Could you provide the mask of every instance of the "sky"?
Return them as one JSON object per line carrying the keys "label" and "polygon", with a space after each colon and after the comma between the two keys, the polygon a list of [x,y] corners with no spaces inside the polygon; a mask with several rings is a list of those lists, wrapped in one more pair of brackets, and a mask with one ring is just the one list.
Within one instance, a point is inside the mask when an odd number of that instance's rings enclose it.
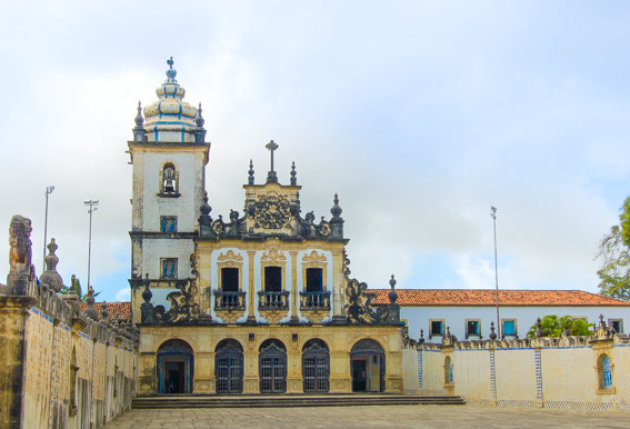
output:
{"label": "sky", "polygon": [[129,298],[131,168],[127,148],[139,99],[145,106],[154,101],[171,55],[190,104],[202,103],[208,140],[212,142],[206,180],[213,217],[235,209],[242,212],[249,159],[253,159],[258,181],[264,180],[269,162],[264,145],[272,138],[280,145],[275,161],[281,183],[288,183],[291,160],[296,162],[302,209],[329,218],[334,192],[339,194],[353,276],[373,287],[385,287],[392,272],[401,288],[491,288],[495,287],[493,225],[489,206],[497,206],[498,287],[513,289],[581,289],[597,293],[598,243],[618,220],[619,208],[630,191],[630,55],[630,3],[622,1],[593,2],[581,1],[229,1],[170,2],[154,1],[108,1],[7,2],[0,17],[0,79],[4,86],[0,112],[1,187],[4,197],[0,206],[0,240],[6,252],[0,259],[0,282],[8,272],[8,229],[11,216],[18,213],[33,219],[33,263],[41,274],[46,186],[55,185],[49,201],[48,235],[58,242],[59,271],[67,285],[73,273],[87,284],[89,214],[82,201],[97,198],[101,203],[94,214],[91,276],[94,287],[108,302]]}

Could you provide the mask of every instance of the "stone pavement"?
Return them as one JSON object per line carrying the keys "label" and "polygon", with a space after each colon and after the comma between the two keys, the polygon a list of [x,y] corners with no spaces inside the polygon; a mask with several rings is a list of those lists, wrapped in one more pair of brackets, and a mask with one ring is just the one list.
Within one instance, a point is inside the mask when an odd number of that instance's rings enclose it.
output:
{"label": "stone pavement", "polygon": [[201,428],[271,428],[275,429],[296,428],[437,428],[441,429],[500,428],[630,428],[630,411],[592,411],[588,412],[567,410],[533,409],[479,408],[466,406],[404,405],[366,407],[361,406],[347,407],[279,408],[247,408],[181,409],[133,410],[113,420],[106,425],[104,429],[119,429],[170,428],[174,429]]}

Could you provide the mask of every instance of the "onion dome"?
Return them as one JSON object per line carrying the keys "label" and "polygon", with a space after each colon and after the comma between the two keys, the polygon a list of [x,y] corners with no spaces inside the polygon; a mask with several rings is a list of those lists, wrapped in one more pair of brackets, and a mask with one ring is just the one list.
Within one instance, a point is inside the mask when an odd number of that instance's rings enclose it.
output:
{"label": "onion dome", "polygon": [[174,62],[172,56],[167,62],[169,68],[166,72],[167,78],[161,86],[156,89],[159,100],[144,108],[144,127],[149,141],[178,142],[196,142],[195,135],[199,135],[199,131],[203,129],[203,120],[199,120],[201,117],[197,109],[184,101],[185,89],[179,85],[176,79],[177,72],[173,67]]}

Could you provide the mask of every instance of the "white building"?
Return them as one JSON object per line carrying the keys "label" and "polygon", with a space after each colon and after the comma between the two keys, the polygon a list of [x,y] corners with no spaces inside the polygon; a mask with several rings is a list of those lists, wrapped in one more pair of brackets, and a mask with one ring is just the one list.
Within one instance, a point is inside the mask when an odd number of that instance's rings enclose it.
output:
{"label": "white building", "polygon": [[[447,329],[460,340],[488,338],[492,321],[496,326],[497,316],[497,291],[490,289],[397,289],[399,297],[397,302],[401,307],[401,318],[407,322],[410,337],[418,338],[422,329],[424,340],[432,342],[440,342]],[[578,290],[499,290],[499,317],[501,321],[501,336],[525,338],[531,326],[535,324],[538,317],[553,315],[560,317],[567,315],[583,319],[590,323],[598,323],[600,314],[604,316],[604,320],[619,333],[626,333],[625,321],[630,321],[630,302],[622,301],[600,295]],[[387,304],[389,289],[371,289],[367,291],[377,294],[373,304]]]}

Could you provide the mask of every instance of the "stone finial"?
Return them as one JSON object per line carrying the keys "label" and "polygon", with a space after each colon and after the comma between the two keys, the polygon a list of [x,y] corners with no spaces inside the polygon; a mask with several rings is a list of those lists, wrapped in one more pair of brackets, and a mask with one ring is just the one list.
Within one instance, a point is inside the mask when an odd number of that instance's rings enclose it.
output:
{"label": "stone finial", "polygon": [[338,195],[336,192],[334,195],[334,201],[333,199],[334,204],[330,211],[333,217],[333,220],[340,219],[340,216],[342,212],[341,206],[340,208],[339,204],[339,200]]}
{"label": "stone finial", "polygon": [[599,317],[600,322],[599,323],[599,327],[604,329],[606,328],[606,324],[605,319],[603,314],[600,314]]}
{"label": "stone finial", "polygon": [[248,175],[248,184],[250,185],[254,185],[254,172],[253,163],[252,159],[250,159]]}
{"label": "stone finial", "polygon": [[395,304],[398,299],[398,295],[395,289],[396,281],[394,277],[394,274],[392,274],[390,279],[389,282],[391,290],[390,291],[388,295],[391,304]]}
{"label": "stone finial", "polygon": [[419,341],[417,341],[421,344],[425,342],[423,329],[420,330],[420,334]]}
{"label": "stone finial", "polygon": [[540,317],[537,318],[536,326],[536,330],[535,334],[536,338],[541,338],[543,334],[542,330],[541,321]]}
{"label": "stone finial", "polygon": [[51,240],[47,247],[49,252],[45,258],[46,270],[40,277],[40,284],[44,284],[57,293],[61,291],[63,285],[63,281],[56,269],[59,259],[55,253],[58,248],[54,238],[51,238]]}
{"label": "stone finial", "polygon": [[201,214],[199,220],[200,225],[202,230],[205,228],[210,228],[212,221],[212,217],[211,219],[210,213],[212,209],[208,202],[208,196],[207,192],[204,192],[204,203],[201,205],[200,210]]}
{"label": "stone finial", "polygon": [[91,319],[96,320],[98,319],[98,313],[94,306],[95,299],[94,298],[94,292],[93,288],[89,285],[88,284],[87,296],[86,301],[88,305],[85,311],[85,315]]}
{"label": "stone finial", "polygon": [[146,132],[143,126],[144,120],[142,114],[142,110],[141,103],[139,100],[137,110],[137,115],[135,118],[135,123],[136,125],[133,130],[134,140],[137,141],[141,141],[145,140]]}
{"label": "stone finial", "polygon": [[196,117],[195,121],[198,127],[202,128],[205,122],[205,121],[202,115],[202,108],[201,101],[198,106],[197,114]]}
{"label": "stone finial", "polygon": [[106,321],[108,320],[108,312],[107,307],[107,303],[104,299],[101,304],[101,320]]}
{"label": "stone finial", "polygon": [[137,127],[142,127],[143,125],[144,119],[142,115],[142,112],[141,101],[138,101],[137,114],[135,121]]}
{"label": "stone finial", "polygon": [[202,115],[202,110],[201,103],[200,103],[195,117],[195,121],[197,128],[194,133],[195,137],[195,142],[199,143],[203,143],[205,141],[206,131],[203,127],[205,122],[205,121]]}
{"label": "stone finial", "polygon": [[490,331],[489,337],[491,340],[495,340],[497,339],[497,335],[495,331],[495,326],[494,322],[491,322],[490,329],[491,333]]}
{"label": "stone finial", "polygon": [[295,161],[292,162],[292,163],[290,175],[291,176],[290,181],[291,186],[296,186],[297,184],[297,174],[296,170]]}
{"label": "stone finial", "polygon": [[149,303],[152,297],[152,293],[149,287],[150,282],[148,273],[146,273],[145,282],[144,281],[145,287],[145,288],[142,293],[142,297],[144,301],[144,302]]}

